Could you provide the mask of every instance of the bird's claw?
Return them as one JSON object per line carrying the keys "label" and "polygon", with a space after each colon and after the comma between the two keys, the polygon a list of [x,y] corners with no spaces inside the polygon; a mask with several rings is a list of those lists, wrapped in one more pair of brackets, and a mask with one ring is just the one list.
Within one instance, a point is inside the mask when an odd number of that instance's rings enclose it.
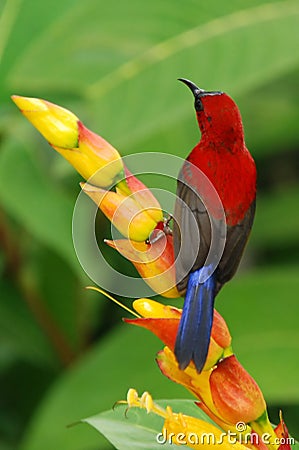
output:
{"label": "bird's claw", "polygon": [[157,227],[152,232],[149,237],[146,241],[146,244],[150,244],[152,245],[156,243],[159,240],[168,235],[172,235],[172,231],[169,225],[170,221],[174,218],[170,215],[166,216],[168,217],[163,218],[163,227],[162,229]]}

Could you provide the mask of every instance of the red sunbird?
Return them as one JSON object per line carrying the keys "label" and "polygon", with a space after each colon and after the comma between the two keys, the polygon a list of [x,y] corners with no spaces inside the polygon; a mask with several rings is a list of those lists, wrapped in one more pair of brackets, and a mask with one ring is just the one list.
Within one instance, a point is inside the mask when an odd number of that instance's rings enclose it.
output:
{"label": "red sunbird", "polygon": [[224,283],[230,280],[237,269],[252,226],[255,210],[256,186],[256,170],[254,161],[245,145],[242,121],[238,107],[228,95],[219,91],[204,91],[187,79],[179,79],[190,88],[194,96],[197,120],[201,133],[201,139],[184,162],[178,179],[173,231],[176,266],[177,287],[180,293],[186,295],[175,346],[175,355],[182,371],[192,360],[198,372],[202,372],[208,352],[213,316],[214,299]]}

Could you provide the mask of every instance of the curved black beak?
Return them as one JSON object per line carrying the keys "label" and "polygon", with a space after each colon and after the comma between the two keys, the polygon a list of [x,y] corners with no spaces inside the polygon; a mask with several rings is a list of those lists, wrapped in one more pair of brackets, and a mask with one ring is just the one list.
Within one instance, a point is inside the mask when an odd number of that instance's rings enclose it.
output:
{"label": "curved black beak", "polygon": [[182,82],[189,87],[189,88],[192,92],[194,96],[194,106],[196,111],[199,112],[203,110],[203,104],[201,100],[201,96],[202,98],[206,93],[207,92],[202,89],[201,89],[191,81],[187,79],[183,78],[179,78],[178,80]]}
{"label": "curved black beak", "polygon": [[178,80],[182,82],[189,87],[189,88],[192,92],[194,97],[194,106],[196,111],[198,112],[203,111],[204,107],[202,100],[203,97],[207,96],[211,96],[220,95],[224,93],[221,91],[206,91],[198,87],[196,84],[189,80],[184,78],[179,78]]}
{"label": "curved black beak", "polygon": [[189,87],[189,88],[192,92],[194,96],[194,97],[198,97],[206,92],[204,90],[199,88],[196,84],[189,80],[184,78],[178,78],[178,80],[182,82]]}

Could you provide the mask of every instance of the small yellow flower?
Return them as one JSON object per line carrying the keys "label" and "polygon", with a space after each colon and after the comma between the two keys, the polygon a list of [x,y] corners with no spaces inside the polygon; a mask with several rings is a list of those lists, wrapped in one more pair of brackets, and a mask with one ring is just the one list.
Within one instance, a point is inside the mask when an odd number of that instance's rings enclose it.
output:
{"label": "small yellow flower", "polygon": [[215,448],[220,448],[224,450],[244,450],[250,448],[238,442],[231,443],[227,434],[212,424],[201,419],[179,413],[174,413],[169,406],[165,409],[156,404],[149,393],[145,391],[140,398],[135,389],[129,389],[127,396],[127,400],[119,402],[127,404],[129,408],[136,407],[144,409],[149,413],[153,413],[163,418],[164,422],[162,432],[157,435],[157,441],[161,443],[166,443],[187,446],[194,449]]}

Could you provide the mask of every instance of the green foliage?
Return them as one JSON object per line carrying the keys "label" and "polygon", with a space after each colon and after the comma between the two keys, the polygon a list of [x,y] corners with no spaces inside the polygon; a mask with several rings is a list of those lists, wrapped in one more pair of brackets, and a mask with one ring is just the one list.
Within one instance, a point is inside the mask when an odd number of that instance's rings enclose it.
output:
{"label": "green foliage", "polygon": [[62,376],[49,393],[46,409],[39,411],[36,416],[35,427],[32,433],[28,433],[23,449],[37,450],[43,437],[49,428],[49,423],[56,432],[49,435],[43,445],[44,450],[51,449],[55,445],[62,448],[76,450],[101,446],[102,441],[94,434],[84,427],[76,427],[70,430],[65,427],[83,417],[96,413],[100,409],[110,409],[116,400],[124,398],[129,387],[133,386],[141,392],[152,386],[152,394],[161,398],[166,392],[168,397],[186,396],[186,392],[181,387],[169,382],[166,378],[162,377],[154,360],[157,350],[161,348],[161,343],[152,335],[136,328],[123,325],[109,334],[100,342],[83,358],[76,365],[71,371]]}
{"label": "green foliage", "polygon": [[[126,406],[120,405],[114,409],[83,420],[85,422],[92,426],[102,434],[114,445],[116,449],[122,450],[141,449],[156,450],[161,448],[161,443],[157,443],[156,437],[162,430],[164,419],[153,414],[147,414],[145,410],[133,409],[126,411]],[[179,411],[191,416],[199,418],[205,421],[211,421],[191,400],[160,400],[157,404],[163,408],[170,406],[174,412]],[[163,449],[169,450],[180,447],[171,443],[163,443]]]}
{"label": "green foliage", "polygon": [[[9,450],[18,446],[25,450],[110,448],[106,442],[83,426],[66,429],[67,424],[105,409],[124,396],[129,387],[150,391],[154,397],[184,397],[187,393],[161,376],[153,360],[162,344],[144,331],[120,325],[120,312],[105,300],[83,289],[89,283],[76,257],[71,240],[72,211],[79,189],[79,177],[42,139],[10,102],[10,94],[17,94],[45,98],[73,110],[88,126],[118,147],[122,155],[145,151],[161,151],[185,157],[199,137],[190,97],[176,81],[180,75],[191,79],[204,88],[225,90],[237,100],[243,116],[248,146],[256,159],[259,175],[258,207],[253,232],[240,274],[219,295],[218,306],[231,328],[237,355],[248,371],[256,377],[270,404],[277,406],[299,404],[298,373],[298,304],[296,297],[298,290],[298,138],[298,31],[299,5],[297,1],[243,0],[198,2],[173,0],[132,1],[75,0],[40,2],[36,0],[0,0],[0,275],[0,329],[0,398],[22,386],[23,390],[13,412],[0,411],[0,446]],[[113,265],[128,267],[112,250],[106,249],[105,256]],[[99,217],[100,238],[109,237],[107,222]],[[160,182],[149,177],[146,181],[151,185]]]}
{"label": "green foliage", "polygon": [[[24,225],[32,234],[58,252],[66,258],[66,262],[78,267],[72,243],[71,234],[71,222],[73,207],[73,201],[55,187],[51,185],[41,169],[35,162],[32,155],[21,141],[11,137],[2,147],[0,158],[0,182],[1,202],[5,208],[14,217]],[[33,210],[38,212],[32,215]]]}

